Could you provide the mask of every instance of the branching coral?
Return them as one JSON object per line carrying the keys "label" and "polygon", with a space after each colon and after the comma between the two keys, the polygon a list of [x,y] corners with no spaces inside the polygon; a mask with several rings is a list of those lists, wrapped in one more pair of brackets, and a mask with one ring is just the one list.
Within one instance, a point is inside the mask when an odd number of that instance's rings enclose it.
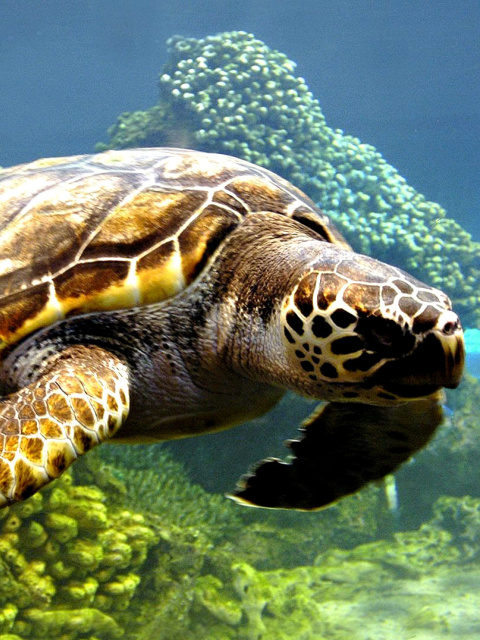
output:
{"label": "branching coral", "polygon": [[239,509],[222,495],[216,494],[209,494],[199,486],[190,481],[183,465],[175,460],[163,444],[157,445],[139,445],[127,448],[120,446],[105,447],[98,452],[97,464],[102,460],[110,464],[126,489],[129,502],[152,515],[160,516],[176,527],[197,528],[208,533],[209,540],[216,540],[220,535],[224,536],[242,526],[242,521],[239,515]]}
{"label": "branching coral", "polygon": [[327,126],[318,101],[313,97],[304,80],[295,74],[295,64],[282,53],[268,48],[263,42],[244,32],[231,32],[199,39],[175,37],[168,41],[169,58],[160,77],[160,104],[147,111],[122,115],[110,130],[111,140],[107,145],[99,145],[98,149],[169,144],[232,154],[262,165],[279,173],[307,192],[338,224],[355,249],[389,261],[446,290],[469,323],[480,323],[480,245],[437,204],[428,201],[405,181],[374,147]]}

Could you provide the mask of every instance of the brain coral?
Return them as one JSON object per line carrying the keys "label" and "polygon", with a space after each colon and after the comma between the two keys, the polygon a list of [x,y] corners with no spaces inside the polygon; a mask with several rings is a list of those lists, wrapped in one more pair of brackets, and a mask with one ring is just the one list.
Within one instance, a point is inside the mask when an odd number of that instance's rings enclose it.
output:
{"label": "brain coral", "polygon": [[110,143],[98,145],[98,149],[162,145],[184,146],[236,155],[277,172],[307,192],[337,223],[356,250],[396,264],[446,290],[465,319],[471,324],[480,324],[480,245],[437,204],[428,201],[404,180],[374,147],[327,126],[318,101],[312,96],[303,78],[295,75],[295,63],[247,33],[239,31],[219,34],[202,39],[175,37],[168,41],[169,56],[159,80],[160,103],[147,111],[121,115],[116,124],[109,129]]}

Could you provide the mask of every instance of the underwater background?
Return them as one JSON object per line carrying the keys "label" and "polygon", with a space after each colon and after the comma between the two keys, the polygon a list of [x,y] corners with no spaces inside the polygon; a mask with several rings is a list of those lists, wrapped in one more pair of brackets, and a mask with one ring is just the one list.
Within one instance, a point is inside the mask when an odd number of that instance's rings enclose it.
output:
{"label": "underwater background", "polygon": [[479,2],[341,1],[213,1],[3,0],[0,5],[0,165],[5,167],[43,157],[139,146],[184,146],[236,155],[270,168],[305,190],[335,221],[356,250],[396,264],[448,292],[467,329],[468,374],[458,390],[447,393],[445,422],[432,443],[384,485],[371,487],[325,511],[308,514],[244,509],[223,497],[250,464],[268,455],[282,455],[283,443],[316,405],[289,395],[270,415],[225,433],[154,446],[108,446],[85,456],[69,473],[26,502],[0,512],[0,640],[59,640],[296,639],[300,640],[469,639],[480,637],[480,310],[480,6]]}

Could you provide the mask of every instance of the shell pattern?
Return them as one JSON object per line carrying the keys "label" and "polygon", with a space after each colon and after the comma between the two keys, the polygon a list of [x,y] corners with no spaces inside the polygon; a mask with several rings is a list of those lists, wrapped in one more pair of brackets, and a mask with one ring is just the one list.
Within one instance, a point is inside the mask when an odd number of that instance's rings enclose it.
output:
{"label": "shell pattern", "polygon": [[159,302],[177,294],[195,279],[230,233],[248,214],[258,211],[270,211],[288,216],[314,229],[327,241],[346,247],[347,243],[307,197],[276,175],[248,163],[225,156],[178,150],[150,148],[107,152],[100,154],[42,160],[0,171],[0,351],[41,327],[50,325],[68,316],[103,310],[123,309]]}

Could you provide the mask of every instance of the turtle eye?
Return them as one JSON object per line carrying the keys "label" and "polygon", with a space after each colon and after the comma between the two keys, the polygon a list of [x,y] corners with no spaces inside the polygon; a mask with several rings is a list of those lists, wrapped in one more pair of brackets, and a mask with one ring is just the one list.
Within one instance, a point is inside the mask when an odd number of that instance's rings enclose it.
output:
{"label": "turtle eye", "polygon": [[393,320],[376,316],[366,316],[358,320],[356,332],[364,338],[366,345],[366,349],[390,357],[398,357],[410,352],[415,344],[415,338],[411,333],[407,332],[398,324]]}

